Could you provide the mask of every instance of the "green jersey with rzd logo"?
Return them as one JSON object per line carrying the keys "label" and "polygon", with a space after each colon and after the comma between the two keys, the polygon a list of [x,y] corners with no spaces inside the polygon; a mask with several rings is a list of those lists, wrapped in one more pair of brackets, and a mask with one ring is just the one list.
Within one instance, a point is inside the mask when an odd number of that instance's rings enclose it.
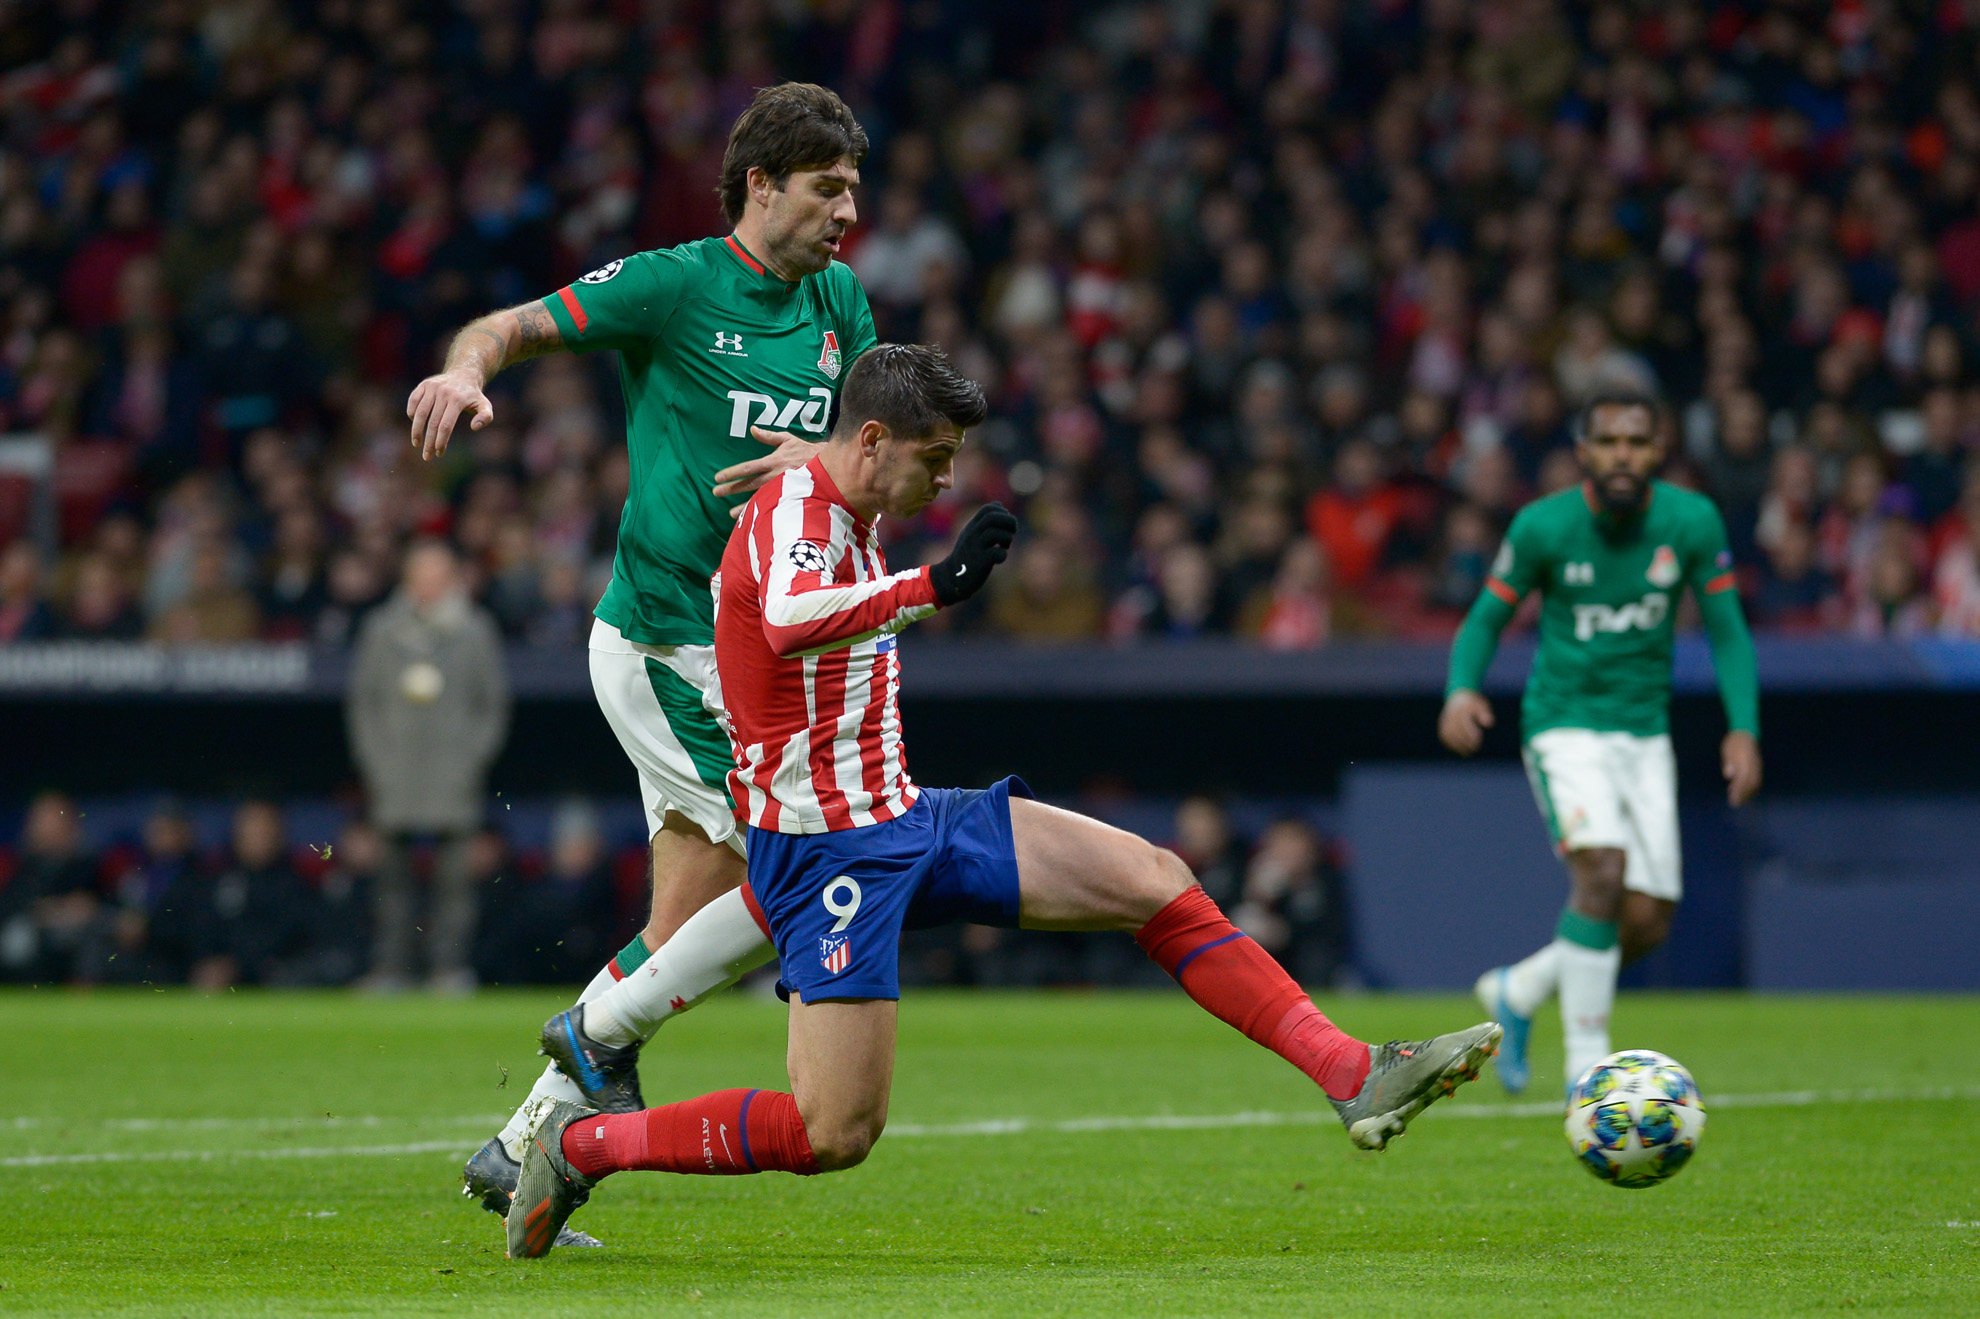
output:
{"label": "green jersey with rzd logo", "polygon": [[1722,519],[1708,497],[1662,482],[1654,482],[1642,513],[1621,519],[1599,510],[1587,486],[1566,490],[1530,503],[1514,518],[1482,594],[1453,650],[1450,687],[1476,689],[1499,630],[1529,590],[1542,593],[1538,650],[1527,685],[1522,712],[1522,737],[1559,726],[1651,736],[1667,731],[1676,615],[1681,592],[1688,587],[1699,601],[1731,727],[1757,733],[1757,698],[1751,642],[1739,611],[1737,590]]}
{"label": "green jersey with rzd logo", "polygon": [[711,492],[717,470],[770,452],[750,434],[752,426],[824,439],[846,369],[877,340],[867,299],[854,274],[841,263],[791,284],[770,272],[731,235],[617,259],[545,299],[567,346],[578,352],[617,348],[626,407],[630,485],[619,528],[612,580],[594,612],[634,642],[656,645],[712,644],[713,603],[709,587],[733,524],[729,509],[749,496],[716,497]]}

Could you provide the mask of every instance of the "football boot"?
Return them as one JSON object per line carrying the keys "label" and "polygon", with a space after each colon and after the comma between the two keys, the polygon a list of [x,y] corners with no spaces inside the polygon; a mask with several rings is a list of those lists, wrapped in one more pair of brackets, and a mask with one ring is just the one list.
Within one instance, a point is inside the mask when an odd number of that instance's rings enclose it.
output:
{"label": "football boot", "polygon": [[1494,1053],[1504,1031],[1495,1021],[1423,1041],[1388,1043],[1370,1047],[1371,1068],[1360,1090],[1348,1100],[1330,1100],[1354,1144],[1363,1149],[1383,1150],[1391,1138],[1401,1135],[1410,1121],[1428,1105],[1453,1092],[1462,1083],[1475,1079],[1483,1062]]}
{"label": "football boot", "polygon": [[551,1018],[544,1026],[540,1039],[540,1050],[584,1095],[589,1105],[605,1113],[629,1113],[644,1109],[638,1074],[639,1042],[616,1047],[599,1043],[584,1033],[584,1006],[580,1004]]}
{"label": "football boot", "polygon": [[596,1109],[557,1100],[540,1111],[531,1127],[506,1223],[508,1254],[511,1259],[536,1258],[547,1254],[557,1243],[571,1213],[586,1202],[596,1181],[578,1172],[563,1154],[562,1139],[565,1130],[577,1121],[598,1116]]}
{"label": "football boot", "polygon": [[1503,1025],[1505,1034],[1499,1051],[1494,1060],[1494,1069],[1506,1093],[1514,1095],[1522,1094],[1531,1079],[1527,1052],[1533,1018],[1515,1013],[1508,1005],[1505,994],[1509,968],[1500,967],[1486,971],[1476,982],[1474,991],[1477,999],[1489,1017]]}
{"label": "football boot", "polygon": [[[506,1216],[520,1172],[520,1165],[509,1155],[497,1136],[491,1139],[467,1161],[464,1171],[463,1195],[478,1199],[482,1207],[500,1216]],[[565,1247],[602,1247],[604,1243],[581,1231],[565,1226],[560,1231],[555,1245]]]}

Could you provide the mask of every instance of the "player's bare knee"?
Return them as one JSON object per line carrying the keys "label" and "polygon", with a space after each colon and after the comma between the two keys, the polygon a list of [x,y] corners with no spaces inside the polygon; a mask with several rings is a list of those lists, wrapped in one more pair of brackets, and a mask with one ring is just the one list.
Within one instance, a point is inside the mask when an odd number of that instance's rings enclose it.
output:
{"label": "player's bare knee", "polygon": [[1139,928],[1177,897],[1196,883],[1195,876],[1186,863],[1170,849],[1149,845],[1137,869],[1137,880],[1128,917],[1134,928]]}
{"label": "player's bare knee", "polygon": [[1629,911],[1619,931],[1619,939],[1625,962],[1632,962],[1654,951],[1668,939],[1671,919],[1666,914]]}
{"label": "player's bare knee", "polygon": [[848,1169],[862,1163],[867,1157],[880,1134],[880,1123],[855,1120],[827,1120],[814,1127],[807,1122],[806,1133],[816,1162],[821,1171],[835,1171]]}

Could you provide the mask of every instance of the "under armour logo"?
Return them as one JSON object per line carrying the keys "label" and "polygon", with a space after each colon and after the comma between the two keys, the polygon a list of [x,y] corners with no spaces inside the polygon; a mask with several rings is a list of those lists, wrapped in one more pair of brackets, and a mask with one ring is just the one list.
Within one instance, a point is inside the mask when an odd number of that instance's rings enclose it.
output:
{"label": "under armour logo", "polygon": [[743,340],[740,334],[731,335],[718,331],[715,335],[715,351],[731,351],[740,352],[743,346]]}

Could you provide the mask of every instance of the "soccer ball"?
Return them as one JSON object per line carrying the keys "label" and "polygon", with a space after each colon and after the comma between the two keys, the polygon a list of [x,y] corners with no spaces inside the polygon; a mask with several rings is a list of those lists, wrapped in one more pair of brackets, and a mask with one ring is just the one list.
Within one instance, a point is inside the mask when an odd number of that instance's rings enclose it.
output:
{"label": "soccer ball", "polygon": [[1628,1050],[1611,1055],[1584,1072],[1571,1089],[1565,1126],[1568,1142],[1578,1161],[1599,1179],[1619,1187],[1637,1189],[1657,1185],[1678,1173],[1695,1153],[1707,1117],[1697,1085],[1687,1070],[1670,1057],[1648,1050]]}

